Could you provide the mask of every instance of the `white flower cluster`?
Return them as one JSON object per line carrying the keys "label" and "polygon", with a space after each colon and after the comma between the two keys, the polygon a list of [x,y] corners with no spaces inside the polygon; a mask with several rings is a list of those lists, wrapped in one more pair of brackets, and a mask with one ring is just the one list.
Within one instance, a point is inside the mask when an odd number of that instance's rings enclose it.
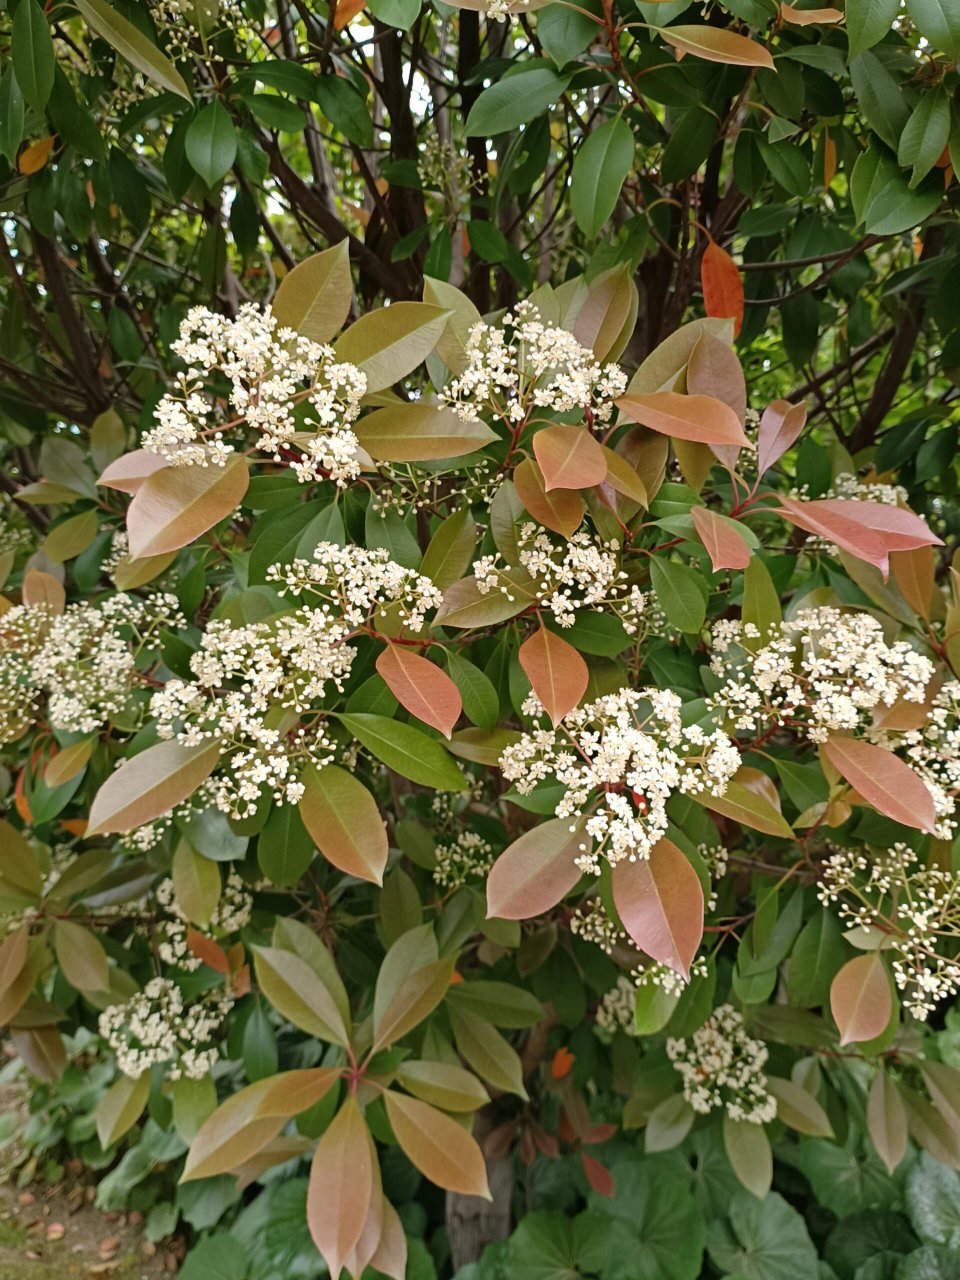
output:
{"label": "white flower cluster", "polygon": [[899,735],[899,745],[904,747],[907,760],[924,781],[933,798],[939,822],[936,834],[941,839],[952,840],[955,833],[957,801],[960,796],[960,681],[952,680],[944,684],[933,699],[926,721],[922,727]]}
{"label": "white flower cluster", "polygon": [[356,651],[344,642],[349,630],[325,609],[304,610],[269,621],[235,627],[225,620],[212,620],[190,664],[195,679],[189,682],[174,677],[152,696],[150,707],[160,737],[194,745],[207,741],[218,742],[230,761],[216,776],[213,797],[218,809],[238,819],[253,813],[265,789],[280,803],[298,803],[304,790],[298,778],[300,765],[309,759],[319,768],[333,760],[333,745],[326,737],[321,719],[308,729],[298,723],[299,716],[325,697],[330,686],[341,692]]}
{"label": "white flower cluster", "polygon": [[573,934],[599,947],[605,954],[610,955],[618,944],[628,942],[627,935],[607,913],[600,899],[594,898],[578,906],[570,920],[570,929]]}
{"label": "white flower cluster", "polygon": [[666,803],[673,793],[722,795],[741,762],[736,746],[721,729],[708,732],[696,725],[684,726],[681,719],[681,699],[671,691],[651,689],[623,689],[568,713],[556,729],[535,729],[504,750],[499,764],[502,772],[521,794],[529,794],[542,780],[553,777],[566,788],[555,812],[560,819],[585,819],[584,830],[593,842],[592,850],[586,841],[576,862],[583,871],[599,875],[602,855],[611,863],[646,858],[667,829]]}
{"label": "white flower cluster", "polygon": [[593,353],[566,330],[544,323],[535,304],[522,302],[496,325],[479,322],[471,328],[466,345],[467,369],[444,389],[439,398],[466,421],[477,421],[490,416],[516,429],[538,408],[561,414],[580,409],[590,422],[607,422],[612,416],[615,398],[626,390],[627,378],[617,364],[599,365]]}
{"label": "white flower cluster", "polygon": [[427,611],[438,608],[443,599],[442,593],[430,579],[391,560],[384,548],[367,549],[351,545],[342,547],[325,541],[315,548],[312,561],[297,559],[290,565],[275,565],[268,572],[269,580],[284,584],[280,594],[313,595],[324,601],[324,608],[333,608],[351,628],[365,626],[375,612],[393,606],[399,619],[408,631],[421,632]]}
{"label": "white flower cluster", "polygon": [[435,884],[442,888],[453,890],[461,888],[470,881],[483,881],[495,862],[493,847],[476,832],[466,831],[458,834],[453,844],[441,844],[436,846],[436,864],[432,873]]}
{"label": "white flower cluster", "polygon": [[200,1079],[207,1075],[219,1056],[219,1049],[212,1043],[233,1003],[231,997],[221,992],[213,993],[187,1007],[181,990],[170,980],[158,976],[148,982],[142,991],[127,1001],[109,1006],[100,1014],[98,1026],[100,1035],[115,1053],[119,1070],[129,1078],[137,1078],[157,1064],[172,1063],[169,1076],[173,1081],[181,1078]]}
{"label": "white flower cluster", "polygon": [[621,975],[617,980],[617,984],[604,994],[595,1016],[598,1027],[611,1034],[620,1029],[631,1035],[635,1034],[636,984],[629,976]]}
{"label": "white flower cluster", "polygon": [[153,641],[161,627],[177,629],[185,625],[175,597],[163,593],[143,598],[120,593],[94,604],[69,604],[62,614],[53,614],[45,607],[14,606],[0,620],[0,741],[12,741],[35,717],[36,701],[46,697],[46,717],[51,727],[67,732],[92,732],[126,708],[131,692],[140,682],[136,666],[139,653]]}
{"label": "white flower cluster", "polygon": [[726,681],[709,703],[727,717],[735,730],[757,733],[778,724],[801,730],[811,742],[824,742],[834,730],[870,732],[873,712],[901,701],[921,703],[935,671],[933,663],[902,640],[888,645],[880,623],[870,614],[824,607],[801,610],[795,617],[780,623],[780,635],[751,654],[737,643],[744,638],[735,622],[714,629],[712,671]]}
{"label": "white flower cluster", "polygon": [[[638,633],[646,605],[645,596],[636,585],[629,585],[626,573],[619,568],[616,543],[602,543],[589,531],[581,530],[559,545],[537,524],[528,521],[519,531],[518,548],[520,565],[535,582],[537,603],[551,612],[559,625],[566,628],[574,624],[576,611],[581,609],[610,612],[620,618],[629,635]],[[479,590],[485,595],[497,589],[508,596],[512,587],[500,576],[505,564],[499,553],[485,556],[474,562],[473,569]]]}
{"label": "white flower cluster", "polygon": [[[904,994],[904,1005],[918,1019],[925,1020],[939,1002],[960,992],[960,961],[956,954],[960,930],[960,874],[937,867],[920,865],[916,852],[901,842],[882,852],[837,848],[823,864],[818,890],[821,903],[838,906],[839,918],[851,929],[863,930],[865,942],[872,940],[890,954],[896,983]],[[941,954],[940,945],[950,954]]]}
{"label": "white flower cluster", "polygon": [[[177,901],[172,878],[166,876],[157,886],[154,892],[155,903],[171,918],[161,924],[158,930],[160,937],[157,954],[164,963],[188,971],[195,971],[203,963],[187,946],[188,928],[192,927]],[[231,868],[218,903],[208,923],[198,931],[207,934],[226,935],[236,933],[248,924],[252,913],[253,897],[246,885],[235,869]]]}
{"label": "white flower cluster", "polygon": [[683,1096],[697,1114],[706,1114],[723,1107],[731,1120],[762,1124],[772,1121],[777,1115],[776,1098],[770,1094],[763,1069],[768,1057],[767,1046],[747,1034],[742,1015],[728,1003],[717,1008],[711,1016],[689,1039],[667,1038],[666,1054],[683,1079]]}
{"label": "white flower cluster", "polygon": [[[189,367],[179,375],[177,391],[165,394],[154,411],[155,426],[143,436],[142,447],[162,455],[175,465],[223,466],[235,447],[224,440],[224,433],[244,425],[259,433],[255,447],[278,462],[286,461],[302,482],[329,477],[342,487],[360,474],[359,444],[350,425],[358,416],[367,378],[355,365],[337,362],[332,348],[312,341],[279,324],[271,311],[245,303],[232,321],[201,306],[190,309],[171,348]],[[218,378],[228,383],[229,419],[218,405],[222,402],[210,390]],[[297,413],[302,403],[308,412]]]}
{"label": "white flower cluster", "polygon": [[[908,494],[902,486],[887,484],[880,481],[867,481],[850,472],[841,472],[836,475],[830,487],[824,492],[816,495],[818,500],[835,499],[850,501],[867,501],[885,505],[896,506],[907,503]],[[808,487],[804,485],[791,490],[791,496],[806,501],[810,496]]]}

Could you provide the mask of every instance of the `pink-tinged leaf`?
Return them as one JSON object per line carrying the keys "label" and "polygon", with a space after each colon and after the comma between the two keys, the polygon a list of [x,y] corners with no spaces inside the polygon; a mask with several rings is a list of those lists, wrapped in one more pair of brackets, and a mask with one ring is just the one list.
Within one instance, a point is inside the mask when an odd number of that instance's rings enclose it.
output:
{"label": "pink-tinged leaf", "polygon": [[490,1199],[485,1162],[481,1149],[471,1134],[449,1116],[426,1103],[388,1089],[383,1095],[389,1120],[400,1146],[411,1162],[423,1175],[436,1185],[453,1192]]}
{"label": "pink-tinged leaf", "polygon": [[64,612],[66,601],[66,596],[63,584],[51,574],[38,569],[27,569],[23,579],[21,591],[21,599],[24,606],[30,608],[45,607],[52,613],[58,615]]}
{"label": "pink-tinged leaf", "polygon": [[597,1194],[609,1198],[615,1194],[615,1186],[613,1178],[608,1168],[599,1161],[586,1153],[581,1152],[581,1163],[586,1178],[590,1186]]}
{"label": "pink-tinged leaf", "polygon": [[702,888],[695,870],[679,848],[664,837],[655,845],[647,859],[621,860],[613,867],[612,886],[614,902],[626,930],[638,947],[653,959],[668,966],[687,978],[703,934],[704,904]]}
{"label": "pink-tinged leaf", "polygon": [[881,1065],[870,1087],[867,1105],[867,1132],[877,1152],[891,1175],[906,1154],[908,1143],[908,1119],[905,1106],[894,1082]]}
{"label": "pink-tinged leaf", "polygon": [[936,813],[933,798],[925,783],[909,766],[888,750],[859,739],[836,736],[823,743],[821,749],[825,757],[851,787],[876,811],[906,826],[931,833],[936,825]]}
{"label": "pink-tinged leaf", "polygon": [[748,446],[749,442],[734,410],[728,405],[712,396],[698,395],[684,395],[674,392],[655,392],[648,394],[627,394],[615,402],[629,419],[669,437],[714,445]]}
{"label": "pink-tinged leaf", "polygon": [[206,743],[187,747],[173,740],[157,743],[122,763],[103,783],[93,800],[86,835],[128,832],[156,819],[189,797],[210,776],[222,753],[218,743]]}
{"label": "pink-tinged leaf", "polygon": [[701,279],[706,315],[715,318],[731,318],[734,322],[734,338],[738,337],[742,327],[745,301],[743,283],[739,272],[731,256],[711,240],[701,258]]}
{"label": "pink-tinged leaf", "polygon": [[785,400],[775,400],[767,408],[760,418],[758,442],[758,474],[762,475],[790,448],[800,435],[806,422],[807,411],[804,403],[794,405]]}
{"label": "pink-tinged leaf", "polygon": [[678,60],[686,54],[727,65],[757,66],[775,70],[773,58],[767,49],[749,38],[733,33],[727,29],[702,25],[680,25],[666,28],[653,28],[660,36],[677,50]]}
{"label": "pink-tinged leaf", "polygon": [[[686,391],[690,394],[701,394],[715,397],[729,406],[736,414],[741,424],[745,423],[747,404],[746,385],[742,367],[736,354],[730,344],[705,329],[694,344],[686,367]],[[739,450],[737,446],[712,446],[713,453],[729,470],[736,466]]]}
{"label": "pink-tinged leaf", "polygon": [[588,666],[580,654],[570,643],[542,626],[522,644],[518,656],[520,665],[530,681],[534,691],[555,726],[570,711],[579,704],[589,681]]}
{"label": "pink-tinged leaf", "polygon": [[531,829],[507,847],[494,864],[487,881],[487,918],[522,920],[541,914],[556,905],[576,884],[582,874],[574,861],[589,845],[589,839],[580,827],[572,831],[570,820],[551,819]]}
{"label": "pink-tinged leaf", "polygon": [[131,557],[139,559],[179,549],[195,541],[239,506],[249,485],[249,467],[245,457],[233,454],[224,467],[208,466],[166,467],[147,477],[136,491],[127,513],[127,525]]}
{"label": "pink-tinged leaf", "polygon": [[534,459],[528,457],[516,467],[513,477],[517,495],[527,512],[544,527],[569,538],[582,523],[585,511],[583,500],[576,491],[564,489],[555,489],[548,493],[542,471]]}
{"label": "pink-tinged leaf", "polygon": [[907,602],[922,619],[929,620],[935,592],[935,556],[931,546],[925,546],[906,551],[891,552],[890,565],[893,578]]}
{"label": "pink-tinged leaf", "polygon": [[831,541],[844,550],[880,569],[885,580],[889,569],[889,553],[929,545],[942,545],[942,540],[932,533],[921,518],[906,510],[884,504],[849,500],[831,499],[803,502],[789,497],[779,496],[780,508],[785,518],[802,529]]}
{"label": "pink-tinged leaf", "polygon": [[448,739],[462,711],[462,699],[457,686],[447,674],[427,659],[399,645],[389,643],[377,658],[376,669],[404,708],[425,723],[437,729]]}
{"label": "pink-tinged leaf", "polygon": [[544,478],[546,492],[557,489],[581,490],[602,483],[607,476],[607,461],[601,445],[585,427],[557,424],[542,429],[533,436],[533,451]]}
{"label": "pink-tinged leaf", "polygon": [[110,464],[99,477],[98,484],[131,494],[136,492],[148,477],[172,465],[161,455],[147,450],[139,449],[123,455]]}
{"label": "pink-tinged leaf", "polygon": [[710,557],[714,573],[722,569],[744,569],[750,561],[751,551],[734,522],[725,519],[706,507],[692,507],[691,514],[695,529]]}
{"label": "pink-tinged leaf", "polygon": [[374,1173],[369,1134],[356,1099],[349,1096],[321,1138],[313,1156],[307,1194],[307,1222],[313,1240],[327,1264],[332,1280],[339,1280],[346,1259],[357,1246],[367,1220]]}
{"label": "pink-tinged leaf", "polygon": [[889,1024],[893,1010],[889,980],[880,952],[871,952],[848,961],[836,974],[830,987],[830,1008],[839,1030],[841,1045],[869,1041],[882,1034]]}
{"label": "pink-tinged leaf", "polygon": [[394,1280],[405,1280],[407,1260],[407,1247],[406,1238],[400,1218],[393,1206],[384,1197],[382,1209],[382,1225],[380,1241],[370,1264],[376,1270]]}
{"label": "pink-tinged leaf", "polygon": [[380,1172],[375,1148],[371,1139],[371,1157],[373,1173],[367,1216],[360,1238],[355,1247],[345,1259],[344,1266],[351,1277],[359,1277],[363,1275],[377,1251],[382,1232],[384,1199]]}

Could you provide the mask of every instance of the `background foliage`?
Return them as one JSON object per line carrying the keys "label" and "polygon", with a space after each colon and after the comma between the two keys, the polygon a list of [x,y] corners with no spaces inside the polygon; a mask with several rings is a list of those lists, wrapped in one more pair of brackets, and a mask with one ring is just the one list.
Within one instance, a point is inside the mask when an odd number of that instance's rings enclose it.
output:
{"label": "background foliage", "polygon": [[[906,940],[896,899],[878,931],[856,930],[816,893],[836,848],[877,861],[900,841],[948,902],[955,876],[951,758],[941,743],[939,815],[907,762],[932,699],[960,662],[955,570],[959,243],[957,221],[959,15],[947,0],[848,0],[843,10],[752,1],[506,5],[507,16],[410,0],[300,4],[16,0],[0,15],[0,255],[0,384],[3,778],[0,1015],[31,1088],[24,1181],[73,1151],[97,1174],[100,1205],[145,1210],[151,1238],[188,1237],[187,1279],[355,1274],[497,1276],[912,1280],[952,1275],[960,1244],[960,1052],[950,982],[934,987],[926,1022],[900,1011],[891,960],[934,963]],[[809,607],[867,615],[934,665],[920,704],[901,699],[819,744],[794,725],[736,737],[744,766],[723,795],[672,795],[656,856],[580,879],[553,783],[524,796],[497,763],[531,725],[530,685],[553,720],[624,685],[679,693],[685,724],[717,725],[711,627],[738,619],[767,637]],[[345,689],[315,699],[310,721],[330,727],[336,761],[315,767],[289,749],[304,797],[228,819],[207,789],[238,774],[234,747],[159,742],[150,693],[190,671],[209,625],[282,627],[295,608],[270,573],[330,545],[375,548],[446,595],[418,640],[381,599],[364,612]],[[183,365],[171,348],[192,306],[233,318],[252,302],[364,372],[360,475],[341,488],[322,469],[304,486],[248,433],[226,468],[160,469],[134,449]],[[621,414],[602,427],[580,404],[507,423],[489,407],[468,423],[435,399],[468,365],[468,328],[532,297],[541,317],[632,378]],[[27,633],[124,593],[159,611],[95,633],[75,667],[87,673],[108,631],[133,658],[118,699],[81,729],[58,726],[51,685],[27,677]],[[778,1105],[765,1125],[691,1110],[666,1049],[727,1003],[741,1013]],[[519,566],[521,528],[533,516],[561,554],[576,529],[614,547],[618,569],[647,602],[638,635],[612,589],[564,629]],[[99,1017],[160,978],[189,1011],[224,1003],[208,1037],[189,1022],[173,1058],[128,1073]],[[509,594],[478,590],[471,563],[495,555]],[[207,1047],[213,1070],[175,1078],[185,1050]],[[957,932],[947,911],[935,946],[949,975]],[[598,900],[610,928],[598,947],[581,925]],[[224,420],[228,382],[216,376],[207,389]]]}

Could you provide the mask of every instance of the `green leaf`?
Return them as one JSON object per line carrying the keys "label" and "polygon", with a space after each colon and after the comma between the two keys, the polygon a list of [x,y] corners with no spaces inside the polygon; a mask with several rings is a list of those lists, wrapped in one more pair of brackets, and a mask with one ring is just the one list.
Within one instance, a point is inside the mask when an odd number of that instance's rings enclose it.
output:
{"label": "green leaf", "polygon": [[122,1075],[104,1094],[97,1106],[96,1115],[97,1134],[104,1151],[132,1128],[143,1112],[150,1092],[150,1072],[145,1072],[134,1080]]}
{"label": "green leaf", "polygon": [[698,104],[686,110],[670,133],[661,161],[661,178],[664,183],[671,185],[695,174],[706,161],[716,138],[719,125],[716,115],[705,107]]}
{"label": "green leaf", "polygon": [[801,1008],[820,1007],[828,1002],[830,985],[836,973],[848,957],[849,952],[843,940],[841,928],[833,913],[827,909],[822,909],[803,926],[794,946],[788,973],[787,986],[790,1003]]}
{"label": "green leaf", "polygon": [[876,148],[871,148],[858,158],[851,179],[851,198],[858,218],[869,234],[894,235],[915,228],[927,219],[939,205],[943,194],[942,183],[933,175],[916,190],[912,190],[895,162]]}
{"label": "green leaf", "polygon": [[817,1255],[802,1217],[779,1194],[771,1193],[762,1200],[747,1192],[740,1192],[728,1206],[729,1221],[721,1218],[710,1224],[707,1247],[711,1259],[722,1273],[753,1280],[809,1280],[818,1274]]}
{"label": "green leaf", "polygon": [[449,313],[441,308],[418,302],[399,302],[364,314],[342,334],[334,346],[338,359],[357,365],[367,378],[367,393],[382,390],[398,382],[417,367],[433,350],[444,329]]}
{"label": "green leaf", "polygon": [[586,5],[576,7],[565,0],[549,4],[538,12],[536,28],[538,38],[543,48],[560,69],[574,59],[587,48],[596,36],[598,25],[585,11]]}
{"label": "green leaf", "polygon": [[635,1243],[630,1227],[624,1221],[611,1221],[607,1215],[593,1211],[570,1217],[558,1212],[536,1211],[523,1217],[506,1245],[506,1264],[503,1274],[527,1280],[570,1280],[574,1277],[601,1275],[617,1276],[626,1273],[621,1270],[624,1259],[632,1257]]}
{"label": "green leaf", "polygon": [[744,574],[744,581],[742,611],[742,620],[745,626],[749,624],[756,627],[760,631],[761,639],[765,640],[782,618],[782,612],[779,595],[767,568],[758,555],[753,555]]}
{"label": "green leaf", "polygon": [[420,12],[421,6],[421,0],[368,0],[367,6],[372,14],[382,22],[397,29],[406,31],[412,27]]}
{"label": "green leaf", "polygon": [[[366,102],[352,82],[341,76],[330,74],[315,77],[311,95],[327,118],[351,143],[366,148],[372,147],[374,139],[372,117]],[[420,0],[413,0],[418,10]]]}
{"label": "green leaf", "polygon": [[38,112],[43,112],[52,91],[55,71],[55,57],[49,22],[37,0],[19,0],[12,22],[12,59],[15,72],[26,103]]}
{"label": "green leaf", "polygon": [[772,1149],[763,1126],[749,1121],[734,1121],[725,1113],[722,1126],[724,1145],[730,1163],[739,1181],[750,1193],[760,1199],[764,1198],[770,1190],[773,1171]]}
{"label": "green leaf", "polygon": [[485,1019],[475,1014],[451,1005],[449,1009],[450,1019],[459,1053],[480,1077],[495,1088],[512,1093],[524,1099],[528,1096],[523,1083],[523,1070],[520,1058],[508,1041]]}
{"label": "green leaf", "polygon": [[0,76],[0,153],[13,167],[23,136],[25,113],[23,95],[11,62]]}
{"label": "green leaf", "polygon": [[941,85],[923,95],[906,124],[900,138],[898,153],[899,164],[912,170],[909,186],[913,190],[932,169],[947,145],[950,129],[950,104],[948,95]]}
{"label": "green leaf", "polygon": [[237,156],[238,136],[231,117],[218,98],[197,113],[187,129],[185,137],[185,152],[190,165],[209,187],[214,187],[231,169]]}
{"label": "green leaf", "polygon": [[216,862],[195,851],[186,841],[182,841],[176,851],[172,865],[172,877],[176,903],[189,922],[203,926],[208,924],[220,900],[222,886],[220,872]]}
{"label": "green leaf", "polygon": [[451,650],[447,656],[447,670],[461,694],[464,713],[473,724],[483,729],[493,729],[499,716],[500,704],[496,689],[486,675],[472,663]]}
{"label": "green leaf", "polygon": [[382,716],[370,714],[342,714],[339,718],[347,730],[378,759],[400,775],[420,784],[447,791],[459,791],[467,789],[469,782],[438,741],[411,726]]}
{"label": "green leaf", "polygon": [[532,120],[557,102],[570,82],[571,74],[561,75],[552,67],[542,62],[528,64],[513,74],[498,80],[480,94],[470,110],[466,124],[466,136],[497,136]]}
{"label": "green leaf", "polygon": [[655,557],[650,560],[651,581],[655,595],[669,622],[685,634],[698,634],[705,620],[708,594],[703,576],[688,565]]}
{"label": "green leaf", "polygon": [[606,122],[589,134],[585,142],[577,149],[572,169],[570,196],[571,211],[580,230],[589,238],[594,238],[613,213],[620,196],[620,191],[631,169],[635,147],[634,133],[623,118],[619,116]]}
{"label": "green leaf", "polygon": [[137,27],[121,16],[104,0],[74,0],[76,7],[91,29],[109,44],[127,61],[160,87],[190,101],[191,95],[186,83],[174,65]]}
{"label": "green leaf", "polygon": [[909,115],[909,109],[900,91],[899,85],[883,63],[873,53],[865,52],[854,59],[850,66],[850,76],[859,106],[871,126],[882,140],[896,151],[900,134]]}
{"label": "green leaf", "polygon": [[688,1180],[660,1162],[635,1157],[617,1162],[611,1170],[615,1194],[608,1198],[591,1191],[588,1202],[591,1209],[628,1224],[634,1237],[628,1265],[622,1274],[650,1280],[698,1280],[702,1270],[705,1235],[704,1214],[691,1194]]}
{"label": "green leaf", "polygon": [[859,54],[877,44],[890,32],[900,8],[899,0],[846,0],[845,10],[848,41],[848,58],[851,60]]}
{"label": "green leaf", "polygon": [[307,831],[297,806],[288,804],[274,805],[259,837],[257,847],[257,861],[264,875],[277,887],[290,887],[298,882],[312,862],[316,851],[314,841]]}
{"label": "green leaf", "polygon": [[960,12],[953,0],[907,0],[907,10],[918,30],[932,46],[955,61],[960,58]]}
{"label": "green leaf", "polygon": [[420,566],[420,572],[429,578],[441,589],[445,589],[461,578],[472,562],[477,542],[477,527],[468,506],[464,505],[440,524],[427,547]]}
{"label": "green leaf", "polygon": [[347,1026],[333,995],[316,971],[307,961],[293,952],[271,947],[254,947],[256,975],[261,991],[282,1016],[307,1033],[322,1040],[345,1046],[348,1039]]}
{"label": "green leaf", "polygon": [[529,1027],[544,1018],[546,1012],[541,1002],[528,992],[508,983],[481,979],[468,981],[450,988],[448,999],[451,1006],[472,1012],[499,1027],[517,1029]]}

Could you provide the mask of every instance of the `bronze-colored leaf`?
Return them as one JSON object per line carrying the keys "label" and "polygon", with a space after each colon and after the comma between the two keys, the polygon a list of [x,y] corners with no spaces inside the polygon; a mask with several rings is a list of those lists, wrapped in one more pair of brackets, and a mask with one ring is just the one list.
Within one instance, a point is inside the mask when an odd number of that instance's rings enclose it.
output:
{"label": "bronze-colored leaf", "polygon": [[490,1199],[485,1163],[480,1147],[470,1134],[444,1113],[419,1100],[388,1090],[384,1095],[388,1117],[401,1148],[417,1169],[432,1182],[446,1190]]}
{"label": "bronze-colored leaf", "polygon": [[589,680],[589,670],[581,654],[567,641],[541,625],[521,646],[518,655],[520,665],[530,681],[532,687],[554,725],[578,705],[586,690]]}

